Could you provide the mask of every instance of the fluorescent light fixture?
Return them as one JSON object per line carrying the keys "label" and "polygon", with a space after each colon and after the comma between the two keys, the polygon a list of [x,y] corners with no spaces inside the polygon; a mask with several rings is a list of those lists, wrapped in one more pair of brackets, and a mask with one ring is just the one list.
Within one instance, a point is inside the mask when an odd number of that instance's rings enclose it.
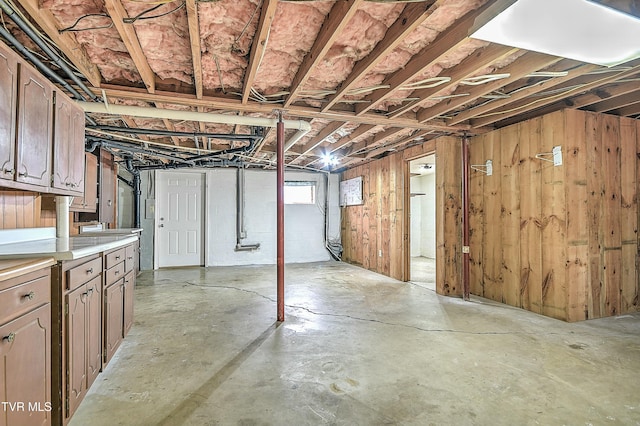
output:
{"label": "fluorescent light fixture", "polygon": [[518,0],[472,34],[471,37],[491,42],[609,67],[621,64],[640,57],[640,19],[612,8],[586,0]]}

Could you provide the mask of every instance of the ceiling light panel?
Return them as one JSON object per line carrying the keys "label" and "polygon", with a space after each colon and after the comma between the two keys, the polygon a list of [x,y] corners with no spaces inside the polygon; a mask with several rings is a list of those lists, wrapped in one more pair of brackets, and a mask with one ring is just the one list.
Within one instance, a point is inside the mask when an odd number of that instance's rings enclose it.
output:
{"label": "ceiling light panel", "polygon": [[471,34],[471,37],[487,41],[590,63],[611,67],[640,57],[640,19],[606,6],[585,0],[519,0]]}

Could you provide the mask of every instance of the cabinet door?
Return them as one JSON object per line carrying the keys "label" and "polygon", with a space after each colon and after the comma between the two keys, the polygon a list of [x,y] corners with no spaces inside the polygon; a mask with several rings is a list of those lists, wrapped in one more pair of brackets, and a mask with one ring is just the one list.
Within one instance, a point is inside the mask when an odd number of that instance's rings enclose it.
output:
{"label": "cabinet door", "polygon": [[4,44],[0,43],[0,179],[14,180],[15,156],[15,123],[18,77],[17,59],[15,54],[9,49]]}
{"label": "cabinet door", "polygon": [[85,166],[84,189],[84,195],[74,197],[69,210],[73,211],[96,212],[97,200],[98,172],[97,157],[94,155],[89,153],[85,153]]}
{"label": "cabinet door", "polygon": [[[24,410],[12,410],[8,408],[0,411],[0,424],[7,425],[51,425],[51,362],[50,353],[51,343],[50,322],[51,312],[49,303],[0,327],[0,401],[12,403],[21,402],[25,404]],[[29,402],[33,403],[29,411]]]}
{"label": "cabinet door", "polygon": [[124,290],[124,278],[120,280],[108,287],[104,291],[104,298],[105,302],[104,311],[104,335],[105,339],[104,354],[104,366],[108,363],[118,348],[122,340],[123,326],[123,312]]}
{"label": "cabinet door", "polygon": [[69,293],[65,298],[66,310],[68,309],[66,316],[66,350],[67,398],[68,402],[64,411],[66,419],[72,416],[82,400],[87,390],[86,362],[87,356],[86,347],[87,349],[86,339],[87,333],[85,317],[86,307],[87,287],[84,285]]}
{"label": "cabinet door", "polygon": [[86,291],[87,295],[85,301],[86,308],[87,350],[87,389],[89,389],[101,370],[102,366],[102,285],[101,276],[96,277],[86,284],[87,289]]}
{"label": "cabinet door", "polygon": [[84,112],[63,94],[56,93],[56,100],[54,120],[54,128],[53,151],[54,155],[52,187],[59,189],[83,193],[84,187]]}
{"label": "cabinet door", "polygon": [[99,200],[99,221],[105,223],[109,224],[109,228],[115,228],[116,224],[116,199],[117,177],[113,155],[105,151],[101,151],[100,165]]}
{"label": "cabinet door", "polygon": [[134,295],[135,279],[135,275],[133,271],[127,273],[124,279],[124,313],[123,336],[124,338],[130,330],[133,323],[134,309]]}
{"label": "cabinet door", "polygon": [[53,110],[51,86],[41,77],[28,67],[21,67],[20,75],[19,94],[17,140],[17,181],[45,187],[49,186],[50,176],[50,157],[52,137],[52,114]]}

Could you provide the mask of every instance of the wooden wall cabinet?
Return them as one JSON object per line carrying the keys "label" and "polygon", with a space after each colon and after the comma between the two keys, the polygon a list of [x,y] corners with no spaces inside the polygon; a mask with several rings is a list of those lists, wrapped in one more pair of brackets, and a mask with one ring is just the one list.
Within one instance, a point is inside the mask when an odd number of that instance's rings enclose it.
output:
{"label": "wooden wall cabinet", "polygon": [[0,43],[0,182],[8,180],[13,182],[15,173],[15,128],[17,105],[18,69],[18,57],[10,50]]}
{"label": "wooden wall cabinet", "polygon": [[100,153],[100,175],[98,196],[99,220],[100,222],[109,224],[109,228],[116,228],[116,217],[117,205],[116,201],[117,193],[117,166],[111,153],[101,150]]}
{"label": "wooden wall cabinet", "polygon": [[0,42],[0,187],[44,193],[75,196],[82,195],[84,175],[84,112],[33,67],[25,62],[7,46]]}
{"label": "wooden wall cabinet", "polygon": [[42,187],[48,187],[50,180],[50,159],[52,142],[53,106],[53,92],[49,82],[28,67],[21,67],[19,84],[17,120],[16,181]]}
{"label": "wooden wall cabinet", "polygon": [[42,269],[0,282],[0,401],[11,402],[21,402],[25,404],[24,410],[3,409],[0,413],[0,425],[51,425],[52,419],[50,402],[51,398],[51,312],[50,296],[51,269],[47,267]]}
{"label": "wooden wall cabinet", "polygon": [[83,193],[85,187],[84,183],[85,175],[85,157],[80,154],[84,152],[84,125],[85,119],[83,110],[78,107],[66,96],[60,92],[56,92],[55,103],[53,151],[53,170],[51,186],[56,189],[67,190],[79,195]]}
{"label": "wooden wall cabinet", "polygon": [[70,206],[70,211],[83,212],[96,212],[98,196],[97,195],[97,186],[98,170],[97,157],[90,153],[85,153],[85,161],[83,185],[84,185],[84,192],[82,196],[75,196]]}

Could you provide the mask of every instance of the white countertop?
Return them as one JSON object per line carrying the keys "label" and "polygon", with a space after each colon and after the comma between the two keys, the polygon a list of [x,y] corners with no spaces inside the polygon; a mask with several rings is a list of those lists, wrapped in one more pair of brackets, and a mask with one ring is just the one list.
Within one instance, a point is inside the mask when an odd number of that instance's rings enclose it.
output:
{"label": "white countertop", "polygon": [[80,236],[89,236],[112,235],[135,235],[140,233],[144,230],[141,228],[115,228],[111,229],[101,229],[81,230]]}
{"label": "white countertop", "polygon": [[36,239],[25,241],[18,241],[0,244],[0,259],[11,259],[41,257],[46,257],[50,256],[57,260],[71,260],[121,247],[137,241],[138,237],[134,234],[115,234],[117,235],[94,236],[77,236],[66,238],[52,238]]}

